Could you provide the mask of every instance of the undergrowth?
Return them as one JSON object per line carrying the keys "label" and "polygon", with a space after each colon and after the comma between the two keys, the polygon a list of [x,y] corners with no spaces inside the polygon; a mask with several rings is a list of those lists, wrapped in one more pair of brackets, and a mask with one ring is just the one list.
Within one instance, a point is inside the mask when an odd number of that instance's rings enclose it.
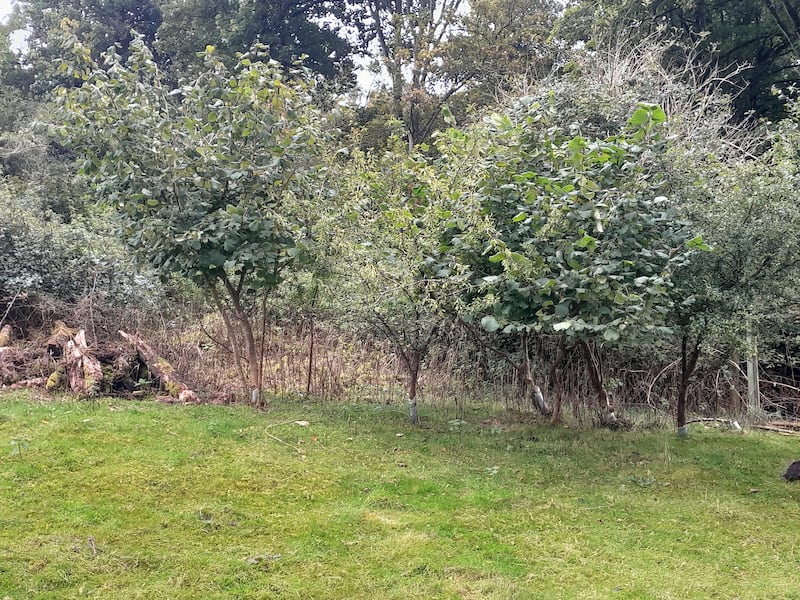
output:
{"label": "undergrowth", "polygon": [[408,427],[402,411],[381,405],[341,405],[278,401],[267,411],[257,412],[244,407],[167,406],[149,402],[38,400],[33,395],[0,395],[0,598],[314,598],[634,599],[703,598],[800,598],[794,575],[800,567],[796,530],[800,517],[800,486],[783,482],[781,470],[800,453],[796,440],[766,434],[722,432],[697,426],[687,440],[665,430],[620,432],[521,424],[486,409],[462,411],[458,418],[430,409],[419,428]]}

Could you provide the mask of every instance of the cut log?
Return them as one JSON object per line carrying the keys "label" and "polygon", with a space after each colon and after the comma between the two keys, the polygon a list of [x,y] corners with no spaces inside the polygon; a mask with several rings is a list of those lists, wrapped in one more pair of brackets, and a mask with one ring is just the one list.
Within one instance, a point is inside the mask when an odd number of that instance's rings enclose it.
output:
{"label": "cut log", "polygon": [[170,363],[161,357],[143,340],[137,336],[120,330],[119,333],[123,338],[134,346],[141,360],[145,364],[152,375],[157,378],[161,386],[171,397],[176,398],[181,402],[188,403],[199,403],[198,395],[188,387],[179,377]]}
{"label": "cut log", "polygon": [[75,334],[74,338],[67,341],[63,351],[66,358],[66,377],[68,390],[78,395],[94,395],[100,391],[103,380],[103,373],[100,361],[90,353],[86,342],[85,331],[81,329]]}
{"label": "cut log", "polygon": [[58,358],[64,354],[67,343],[77,335],[78,331],[67,326],[63,321],[57,320],[54,325],[51,334],[46,343],[49,355],[54,358]]}

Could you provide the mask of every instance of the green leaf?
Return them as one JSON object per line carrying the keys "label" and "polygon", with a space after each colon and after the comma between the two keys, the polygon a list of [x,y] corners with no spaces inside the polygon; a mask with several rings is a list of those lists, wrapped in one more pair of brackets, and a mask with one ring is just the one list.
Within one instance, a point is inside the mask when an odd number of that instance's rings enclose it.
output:
{"label": "green leaf", "polygon": [[562,318],[568,316],[570,311],[571,304],[571,300],[565,300],[555,306],[554,312],[555,316]]}
{"label": "green leaf", "polygon": [[517,252],[509,252],[509,258],[515,263],[519,265],[528,265],[532,262],[527,257]]}
{"label": "green leaf", "polygon": [[563,322],[559,322],[552,325],[553,330],[557,332],[565,331],[571,328],[573,324],[569,321],[561,321]]}
{"label": "green leaf", "polygon": [[710,251],[713,249],[705,243],[703,239],[702,235],[699,234],[693,238],[686,243],[687,247],[698,250],[705,251]]}
{"label": "green leaf", "polygon": [[639,107],[633,114],[629,119],[628,124],[634,127],[640,127],[648,122],[650,118],[650,114],[645,108]]}
{"label": "green leaf", "polygon": [[583,237],[574,244],[578,248],[584,248],[593,249],[596,245],[597,240],[593,237],[585,233],[584,233]]}
{"label": "green leaf", "polygon": [[481,324],[483,328],[487,331],[491,333],[496,332],[500,327],[500,323],[496,319],[496,318],[490,315],[486,315],[481,320]]}
{"label": "green leaf", "polygon": [[606,341],[611,342],[617,342],[620,338],[620,334],[616,329],[606,328],[603,332],[603,337]]}

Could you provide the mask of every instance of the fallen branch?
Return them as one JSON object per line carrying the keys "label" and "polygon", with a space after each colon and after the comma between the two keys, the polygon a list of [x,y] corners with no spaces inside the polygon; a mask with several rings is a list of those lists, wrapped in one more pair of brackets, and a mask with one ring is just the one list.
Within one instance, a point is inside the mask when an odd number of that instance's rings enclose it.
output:
{"label": "fallen branch", "polygon": [[791,429],[787,429],[771,425],[761,424],[755,424],[751,426],[756,429],[772,432],[787,436],[800,436],[800,430]]}
{"label": "fallen branch", "polygon": [[800,421],[792,421],[782,420],[780,421],[771,421],[767,424],[770,425],[800,431]]}
{"label": "fallen branch", "polygon": [[[9,303],[3,315],[0,319],[0,328],[4,324],[17,299],[22,295],[23,291],[23,287],[21,286]],[[1,345],[5,344],[0,344]]]}
{"label": "fallen branch", "polygon": [[40,388],[44,387],[47,378],[41,377],[36,378],[28,379],[16,382],[7,386],[7,389],[15,390],[20,389]]}
{"label": "fallen branch", "polygon": [[722,418],[708,418],[698,418],[687,420],[687,424],[694,423],[699,423],[712,422],[726,424],[730,426],[735,429],[742,429],[737,420]]}

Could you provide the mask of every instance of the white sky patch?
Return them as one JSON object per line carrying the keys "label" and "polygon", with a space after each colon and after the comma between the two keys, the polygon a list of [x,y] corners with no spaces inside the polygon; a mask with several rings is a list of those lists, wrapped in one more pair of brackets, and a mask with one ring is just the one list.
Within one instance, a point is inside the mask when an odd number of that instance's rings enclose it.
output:
{"label": "white sky patch", "polygon": [[[10,37],[10,45],[12,50],[19,51],[24,51],[26,47],[27,32],[23,30],[19,30],[12,33]],[[13,0],[0,0],[0,22],[6,23],[12,11],[14,3]]]}

